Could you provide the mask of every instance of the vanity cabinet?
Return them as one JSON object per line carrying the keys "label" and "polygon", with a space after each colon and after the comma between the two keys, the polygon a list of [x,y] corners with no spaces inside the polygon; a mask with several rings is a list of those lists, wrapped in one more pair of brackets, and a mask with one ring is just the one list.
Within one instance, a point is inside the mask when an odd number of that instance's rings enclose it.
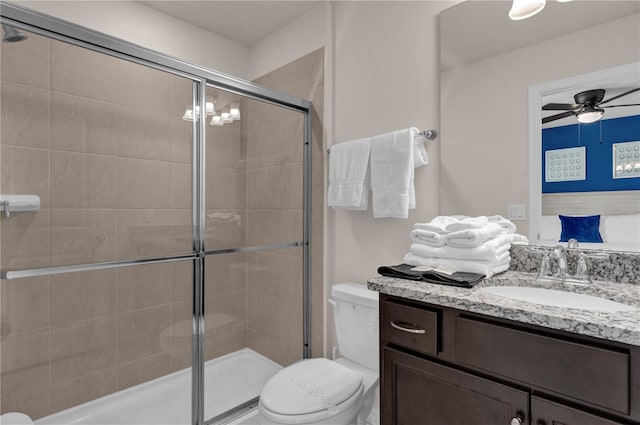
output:
{"label": "vanity cabinet", "polygon": [[386,425],[521,425],[589,425],[640,424],[640,348],[550,329],[381,294],[380,299],[381,401],[381,424]]}

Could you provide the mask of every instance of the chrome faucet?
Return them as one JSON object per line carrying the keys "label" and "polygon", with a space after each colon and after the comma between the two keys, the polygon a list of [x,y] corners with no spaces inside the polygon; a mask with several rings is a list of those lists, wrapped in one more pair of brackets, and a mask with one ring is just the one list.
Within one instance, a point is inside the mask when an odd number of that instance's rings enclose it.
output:
{"label": "chrome faucet", "polygon": [[565,247],[558,245],[553,248],[552,253],[553,258],[557,259],[557,271],[554,276],[564,281],[568,276],[568,266]]}

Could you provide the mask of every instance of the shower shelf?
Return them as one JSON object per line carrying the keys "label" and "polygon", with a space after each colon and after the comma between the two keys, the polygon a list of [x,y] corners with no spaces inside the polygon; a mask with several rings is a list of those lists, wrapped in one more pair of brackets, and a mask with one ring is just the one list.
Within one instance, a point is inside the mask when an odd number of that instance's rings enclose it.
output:
{"label": "shower shelf", "polygon": [[0,206],[5,219],[9,220],[12,212],[21,212],[36,211],[40,209],[40,197],[37,195],[13,194],[0,194]]}

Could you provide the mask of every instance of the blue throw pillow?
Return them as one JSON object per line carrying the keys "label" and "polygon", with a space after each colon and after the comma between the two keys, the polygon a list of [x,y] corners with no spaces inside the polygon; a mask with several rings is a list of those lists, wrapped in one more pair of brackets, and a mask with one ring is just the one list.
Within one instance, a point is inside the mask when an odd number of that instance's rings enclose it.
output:
{"label": "blue throw pillow", "polygon": [[592,243],[602,243],[603,241],[599,231],[600,215],[586,216],[567,216],[559,215],[562,227],[560,242],[567,242],[569,239],[574,238],[579,242]]}

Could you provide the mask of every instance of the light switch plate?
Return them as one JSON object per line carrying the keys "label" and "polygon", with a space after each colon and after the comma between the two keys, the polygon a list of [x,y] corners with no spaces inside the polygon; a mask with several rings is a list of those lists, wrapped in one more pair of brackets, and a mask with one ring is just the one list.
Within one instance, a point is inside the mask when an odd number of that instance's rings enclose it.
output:
{"label": "light switch plate", "polygon": [[586,148],[584,147],[567,148],[563,149],[549,150],[545,151],[545,181],[548,182],[574,181],[586,179]]}
{"label": "light switch plate", "polygon": [[632,142],[616,143],[611,146],[613,146],[613,150],[612,154],[613,162],[612,170],[614,179],[640,177],[640,141],[634,141]]}
{"label": "light switch plate", "polygon": [[508,211],[507,218],[514,221],[524,221],[526,218],[526,209],[525,205],[521,204],[517,204],[513,205],[508,205]]}

